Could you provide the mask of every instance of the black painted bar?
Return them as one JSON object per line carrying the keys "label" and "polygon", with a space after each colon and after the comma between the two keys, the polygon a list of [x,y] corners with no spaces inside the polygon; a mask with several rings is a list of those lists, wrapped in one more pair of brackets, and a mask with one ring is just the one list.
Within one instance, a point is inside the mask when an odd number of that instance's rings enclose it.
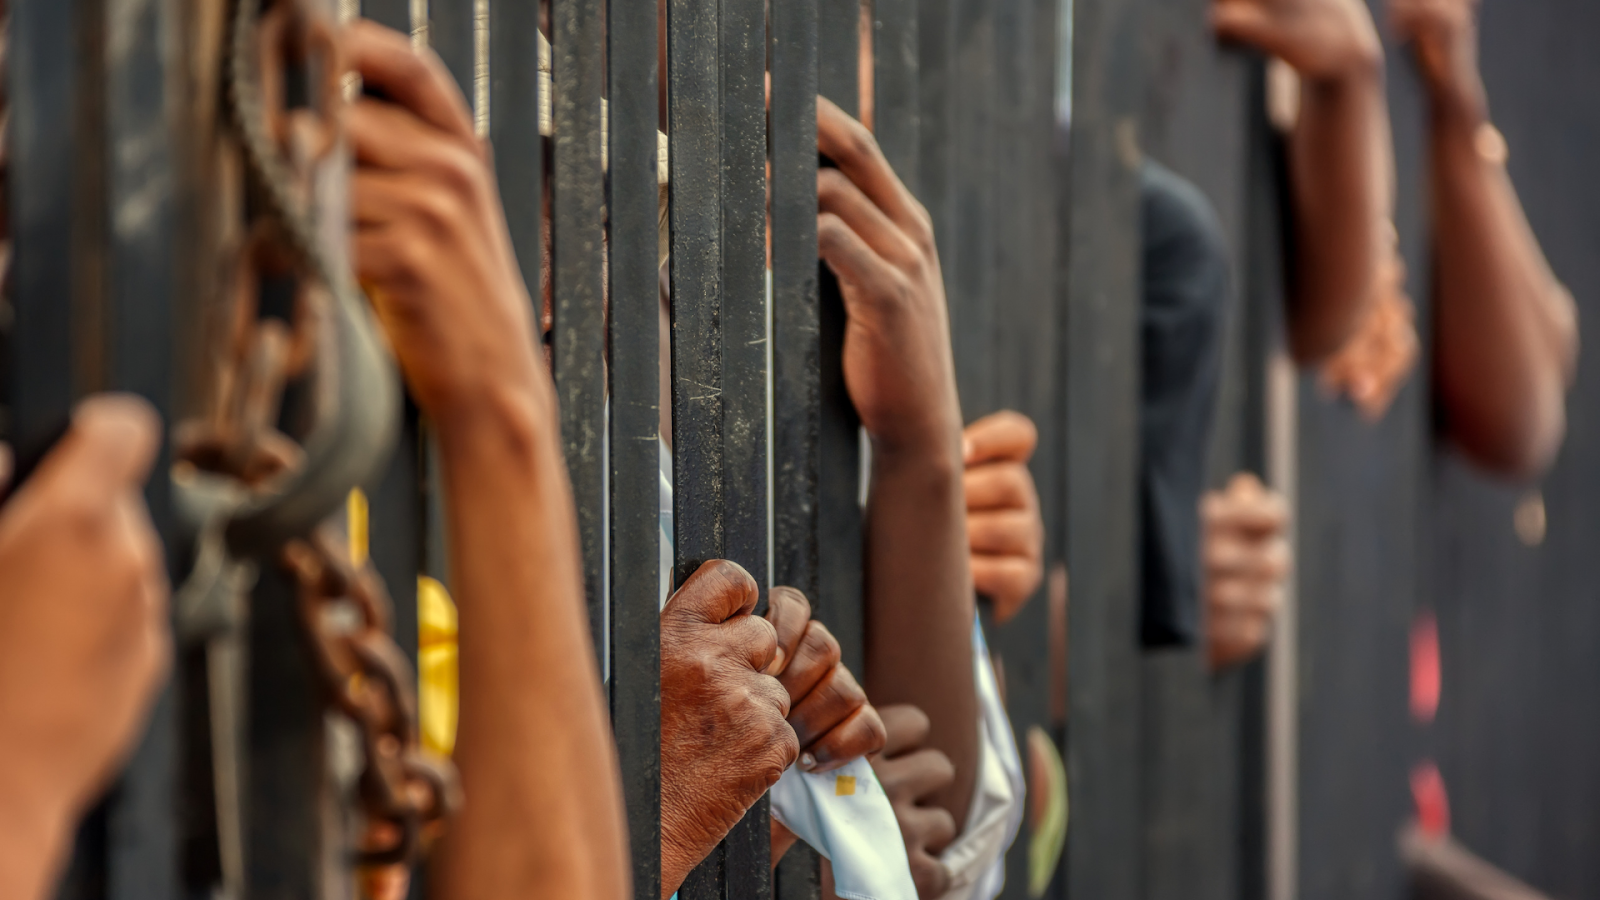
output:
{"label": "black painted bar", "polygon": [[[764,0],[721,0],[720,20],[722,229],[721,326],[724,555],[745,567],[764,591],[769,581],[766,234],[766,36]],[[764,898],[771,896],[770,816],[765,798],[752,807],[727,838],[725,897]]]}
{"label": "black painted bar", "polygon": [[[106,44],[121,51],[106,54],[104,157],[107,272],[105,282],[109,388],[136,393],[151,401],[166,422],[171,420],[173,337],[171,304],[174,291],[173,170],[166,70],[163,51],[164,7],[130,0],[106,0]],[[179,743],[175,685],[169,685],[155,703],[143,738],[130,759],[107,810],[109,898],[173,896],[178,892],[178,834],[175,798]],[[159,533],[168,538],[174,534],[166,453],[164,449],[145,488],[151,517]],[[180,680],[192,674],[179,667],[174,676]],[[170,539],[165,542],[169,561],[175,548]],[[143,153],[126,153],[127,147],[140,147]]]}
{"label": "black painted bar", "polygon": [[[774,543],[773,582],[798,588],[819,604],[820,354],[815,133],[818,68],[817,0],[791,0],[772,5],[768,36],[772,87],[770,118],[772,293],[772,446]],[[815,900],[820,891],[818,855],[799,842],[784,857],[775,874],[775,894],[783,900]]]}
{"label": "black painted bar", "polygon": [[598,656],[603,657],[609,645],[605,635],[608,609],[603,597],[603,548],[605,396],[605,341],[603,228],[604,178],[601,163],[600,97],[604,74],[603,60],[604,18],[600,5],[582,0],[555,0],[552,6],[554,173],[551,188],[554,375],[561,414],[563,445],[574,490],[589,616]]}
{"label": "black painted bar", "polygon": [[[826,624],[840,642],[843,663],[854,673],[865,673],[862,562],[863,537],[860,506],[860,425],[843,380],[842,353],[846,315],[836,279],[824,265],[819,272],[820,396],[819,449],[819,580],[813,615]],[[860,5],[858,0],[818,0],[817,26],[818,91],[852,116],[859,113],[859,49]]]}
{"label": "black painted bar", "polygon": [[[706,561],[724,556],[726,530],[724,495],[724,405],[721,319],[721,268],[723,258],[719,38],[717,5],[705,0],[669,0],[667,17],[671,256],[670,262],[675,586]],[[684,900],[720,900],[724,897],[726,842],[689,874],[679,893]]]}
{"label": "black painted bar", "polygon": [[919,0],[874,0],[871,4],[873,71],[873,130],[887,161],[915,192],[919,175],[920,127],[921,109],[919,99]]}
{"label": "black painted bar", "polygon": [[955,51],[954,10],[955,0],[917,0],[917,39],[918,167],[914,190],[931,215],[946,286],[953,285],[956,260],[952,244],[954,171],[953,167],[954,99],[953,87]]}
{"label": "black painted bar", "polygon": [[362,16],[389,27],[409,34],[412,28],[410,0],[361,0],[360,12]]}
{"label": "black painted bar", "polygon": [[[99,333],[83,334],[84,323],[100,324],[100,296],[85,290],[86,274],[76,264],[75,230],[83,225],[82,200],[100,200],[82,176],[100,171],[95,133],[82,130],[86,111],[92,117],[99,109],[80,107],[99,69],[81,70],[79,25],[87,18],[93,38],[100,38],[99,6],[81,9],[79,3],[44,0],[12,0],[7,47],[9,111],[9,216],[12,240],[10,282],[11,324],[7,379],[11,395],[5,434],[19,460],[37,459],[66,425],[73,401],[84,388],[80,373],[85,356],[100,357]],[[58,895],[65,898],[103,896],[107,877],[106,820],[104,808],[92,812],[81,825]],[[92,315],[75,315],[85,306]]]}
{"label": "black painted bar", "polygon": [[955,0],[955,56],[950,85],[954,106],[954,128],[950,138],[956,180],[951,205],[954,273],[948,280],[953,351],[963,414],[969,421],[994,410],[996,402],[994,376],[995,280],[996,276],[994,236],[999,214],[993,192],[999,95],[996,90],[995,5],[989,0]]}
{"label": "black painted bar", "polygon": [[608,3],[609,277],[610,462],[610,701],[629,827],[634,895],[639,900],[660,900],[660,806],[659,485],[659,406],[658,149],[657,16],[652,4]]}
{"label": "black painted bar", "polygon": [[1131,900],[1141,896],[1139,680],[1136,501],[1139,243],[1135,144],[1139,81],[1135,7],[1131,0],[1076,0],[1074,5],[1073,86],[1069,186],[1071,204],[1065,222],[1069,262],[1065,281],[1066,425],[1066,560],[1071,579],[1068,754],[1072,823],[1067,835],[1066,877],[1068,897]]}
{"label": "black painted bar", "polygon": [[474,0],[427,0],[428,18],[427,43],[437,52],[461,88],[470,106],[474,105],[476,76],[476,28]]}

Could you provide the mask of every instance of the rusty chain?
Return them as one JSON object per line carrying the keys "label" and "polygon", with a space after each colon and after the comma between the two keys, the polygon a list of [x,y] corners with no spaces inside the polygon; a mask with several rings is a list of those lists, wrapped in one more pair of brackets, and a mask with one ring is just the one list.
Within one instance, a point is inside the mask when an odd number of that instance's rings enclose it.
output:
{"label": "rusty chain", "polygon": [[[225,68],[232,118],[251,187],[250,221],[235,266],[213,371],[211,406],[203,417],[181,424],[174,439],[178,457],[194,470],[227,477],[239,499],[268,494],[306,464],[306,449],[278,427],[286,387],[300,379],[345,376],[319,370],[336,338],[328,309],[354,287],[352,276],[323,250],[316,211],[317,167],[340,145],[343,107],[340,54],[334,24],[311,0],[276,0],[263,12],[263,0],[235,0]],[[355,568],[326,524],[276,547],[276,559],[298,584],[298,614],[327,703],[358,726],[365,757],[356,795],[367,820],[369,838],[355,856],[359,866],[386,866],[413,861],[459,800],[454,767],[423,752],[419,741],[415,673],[392,637],[389,599],[371,566]],[[262,313],[263,283],[294,281],[293,300],[286,319]],[[318,78],[303,106],[286,95],[295,68]]]}

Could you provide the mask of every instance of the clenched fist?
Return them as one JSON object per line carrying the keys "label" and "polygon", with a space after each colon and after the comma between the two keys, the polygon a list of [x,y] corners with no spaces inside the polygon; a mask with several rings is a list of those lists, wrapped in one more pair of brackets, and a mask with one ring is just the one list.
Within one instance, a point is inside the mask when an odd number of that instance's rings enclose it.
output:
{"label": "clenched fist", "polygon": [[1291,568],[1291,550],[1287,535],[1290,514],[1283,496],[1264,487],[1253,474],[1237,473],[1224,491],[1211,491],[1202,498],[1201,508],[1207,643],[1212,667],[1219,670],[1246,662],[1262,651],[1269,637],[1272,620],[1281,606],[1285,584]]}
{"label": "clenched fist", "polygon": [[965,475],[964,480],[972,574],[976,591],[991,600],[997,620],[1004,623],[1017,613],[1041,584],[1044,531],[1038,493],[1028,465],[1038,441],[1037,429],[1031,419],[1014,411],[1002,411],[973,422],[964,432]]}
{"label": "clenched fist", "polygon": [[800,749],[796,733],[786,720],[791,707],[789,690],[765,670],[776,661],[779,646],[775,629],[768,620],[752,615],[760,593],[755,581],[742,567],[723,559],[704,563],[669,600],[660,617],[661,661],[661,819],[662,897],[671,897],[691,869],[704,859],[795,760]]}
{"label": "clenched fist", "polygon": [[151,524],[141,489],[160,445],[156,415],[141,399],[102,395],[80,404],[67,434],[0,512],[0,733],[0,896],[23,898],[43,897],[68,845],[73,822],[129,750],[169,665],[168,586],[159,540]]}

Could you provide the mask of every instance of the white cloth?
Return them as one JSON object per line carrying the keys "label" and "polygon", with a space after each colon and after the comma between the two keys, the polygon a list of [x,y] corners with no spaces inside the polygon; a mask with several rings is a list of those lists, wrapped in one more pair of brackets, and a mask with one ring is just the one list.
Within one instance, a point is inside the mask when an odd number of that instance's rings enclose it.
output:
{"label": "white cloth", "polygon": [[980,709],[980,748],[978,778],[966,822],[958,838],[939,856],[951,879],[950,889],[939,900],[992,900],[1000,894],[1005,880],[1004,854],[1019,833],[1025,792],[1020,756],[997,685],[981,625],[975,622],[973,634],[974,675]]}
{"label": "white cloth", "polygon": [[[832,863],[836,893],[843,900],[918,900],[906,852],[893,809],[866,759],[858,759],[830,773],[807,773],[791,765],[770,792],[771,812],[774,818]],[[664,606],[671,592],[674,534],[672,455],[663,442],[660,451],[659,519],[661,531],[661,601]]]}
{"label": "white cloth", "polygon": [[868,761],[859,758],[837,770],[821,774],[804,772],[792,765],[770,792],[772,816],[832,863],[835,893],[844,900],[916,900],[917,895],[894,811]]}

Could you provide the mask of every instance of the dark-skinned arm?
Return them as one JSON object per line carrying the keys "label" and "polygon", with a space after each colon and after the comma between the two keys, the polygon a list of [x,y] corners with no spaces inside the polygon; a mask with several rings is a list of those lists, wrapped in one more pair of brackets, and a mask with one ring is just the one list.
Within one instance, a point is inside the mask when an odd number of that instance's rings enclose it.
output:
{"label": "dark-skinned arm", "polygon": [[1294,213],[1294,260],[1288,314],[1289,346],[1298,364],[1315,364],[1334,354],[1357,329],[1372,304],[1385,226],[1390,215],[1392,167],[1387,105],[1384,94],[1382,49],[1369,13],[1361,0],[1216,0],[1212,17],[1218,35],[1281,58],[1300,75],[1299,112],[1289,139],[1290,183]]}
{"label": "dark-skinned arm", "polygon": [[843,355],[846,386],[872,442],[871,484],[865,525],[866,689],[875,704],[913,704],[926,712],[931,722],[927,744],[952,760],[957,777],[933,799],[959,822],[964,821],[974,788],[978,755],[978,712],[971,649],[975,597],[968,562],[960,415],[943,284],[929,216],[888,165],[870,132],[829,101],[818,98],[818,146],[839,168],[819,170],[819,255],[839,279],[847,314]]}
{"label": "dark-skinned arm", "polygon": [[1487,99],[1477,64],[1475,3],[1470,0],[1402,0],[1392,8],[1397,29],[1414,42],[1429,96],[1436,318],[1435,367],[1437,389],[1449,435],[1470,458],[1492,472],[1514,478],[1533,478],[1546,470],[1559,449],[1565,433],[1565,392],[1572,378],[1578,351],[1577,321],[1571,298],[1554,276],[1531,229],[1504,165],[1504,142],[1489,124]]}
{"label": "dark-skinned arm", "polygon": [[435,427],[446,489],[453,591],[460,610],[460,717],[455,757],[466,799],[430,864],[430,896],[456,900],[505,897],[621,898],[629,894],[625,828],[618,773],[584,609],[573,503],[561,449],[553,386],[536,350],[532,304],[515,262],[490,168],[463,97],[434,53],[414,54],[406,36],[363,21],[350,29],[347,49],[366,85],[388,100],[362,99],[349,111],[349,131],[357,162],[352,191],[357,265],[416,401]]}

